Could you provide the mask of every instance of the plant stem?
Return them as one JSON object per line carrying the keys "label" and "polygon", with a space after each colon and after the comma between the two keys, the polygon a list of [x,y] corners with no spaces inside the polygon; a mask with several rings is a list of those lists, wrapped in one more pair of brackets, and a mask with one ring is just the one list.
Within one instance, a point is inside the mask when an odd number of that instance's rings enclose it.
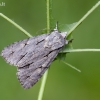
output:
{"label": "plant stem", "polygon": [[47,8],[47,33],[49,33],[51,29],[52,17],[52,0],[46,0]]}
{"label": "plant stem", "polygon": [[[100,52],[100,49],[72,49],[68,50],[64,50],[63,53],[70,52]],[[60,51],[60,53],[61,53],[61,52]]]}
{"label": "plant stem", "polygon": [[39,93],[38,98],[38,100],[42,100],[44,91],[45,86],[48,73],[48,69],[44,74],[42,80]]}
{"label": "plant stem", "polygon": [[72,65],[62,60],[61,61],[70,67],[79,72],[80,72],[82,71]]}
{"label": "plant stem", "polygon": [[100,4],[100,1],[98,2],[85,14],[76,24],[68,33],[67,36],[71,34],[79,25],[80,24],[93,12]]}
{"label": "plant stem", "polygon": [[25,34],[30,37],[31,37],[33,36],[29,34],[31,33],[29,33],[24,29],[16,23],[3,14],[1,12],[0,15],[2,17],[12,24],[21,31],[25,33],[23,34]]}
{"label": "plant stem", "polygon": [[[46,0],[47,10],[47,32],[48,34],[51,28],[51,24],[52,14],[51,15],[52,9],[52,0]],[[38,98],[38,100],[42,100],[45,86],[46,85],[46,81],[48,73],[48,69],[44,74],[42,80],[39,93]]]}
{"label": "plant stem", "polygon": [[50,17],[49,6],[50,6],[49,1],[50,0],[46,0],[47,8],[47,34],[49,32],[50,28],[50,19],[49,21]]}

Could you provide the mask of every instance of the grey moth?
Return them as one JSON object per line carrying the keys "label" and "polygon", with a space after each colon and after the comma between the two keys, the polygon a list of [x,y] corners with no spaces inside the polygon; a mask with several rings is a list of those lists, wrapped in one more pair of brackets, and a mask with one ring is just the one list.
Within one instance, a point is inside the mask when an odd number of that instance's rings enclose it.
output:
{"label": "grey moth", "polygon": [[32,37],[18,42],[16,42],[8,46],[3,49],[1,55],[6,61],[8,63],[17,67],[17,77],[19,81],[23,88],[27,89],[32,87],[41,77],[48,68],[52,62],[56,57],[62,48],[65,44],[68,44],[68,40],[67,42],[66,37],[67,32],[59,32],[57,28],[57,26],[53,31],[47,34],[44,34],[37,36]]}

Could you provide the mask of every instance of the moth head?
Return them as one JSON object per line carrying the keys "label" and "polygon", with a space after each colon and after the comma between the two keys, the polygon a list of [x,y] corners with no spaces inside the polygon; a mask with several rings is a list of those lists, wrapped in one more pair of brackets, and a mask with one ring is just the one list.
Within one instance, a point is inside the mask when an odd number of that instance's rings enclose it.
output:
{"label": "moth head", "polygon": [[61,34],[63,38],[65,38],[67,34],[67,32],[63,32],[59,33]]}

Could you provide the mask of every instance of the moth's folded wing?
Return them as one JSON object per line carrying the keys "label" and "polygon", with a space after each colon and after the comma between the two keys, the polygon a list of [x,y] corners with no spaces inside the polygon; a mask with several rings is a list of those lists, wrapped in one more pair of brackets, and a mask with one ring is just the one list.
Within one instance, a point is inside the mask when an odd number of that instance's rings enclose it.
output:
{"label": "moth's folded wing", "polygon": [[19,67],[18,69],[17,76],[22,86],[26,89],[30,88],[31,87],[36,83],[46,70],[52,62],[57,55],[59,51],[59,49],[54,51],[53,51],[46,56],[41,59],[40,59],[37,61],[33,63],[32,63],[29,65],[23,67]]}
{"label": "moth's folded wing", "polygon": [[1,56],[3,56],[3,58],[8,62],[6,63],[11,63],[9,64],[13,65],[17,66],[17,63],[28,53],[35,50],[35,48],[37,45],[37,43],[39,43],[44,40],[47,36],[47,34],[44,34],[42,35],[30,38],[17,42],[14,43],[6,47],[2,50]]}

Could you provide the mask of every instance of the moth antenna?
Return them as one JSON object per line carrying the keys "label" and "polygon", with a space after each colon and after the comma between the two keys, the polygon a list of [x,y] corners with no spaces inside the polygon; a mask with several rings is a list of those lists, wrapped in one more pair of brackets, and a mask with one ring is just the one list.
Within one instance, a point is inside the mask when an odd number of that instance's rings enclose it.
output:
{"label": "moth antenna", "polygon": [[56,28],[58,31],[58,20],[56,23]]}
{"label": "moth antenna", "polygon": [[54,31],[58,31],[58,20],[56,23],[56,28],[55,26]]}

